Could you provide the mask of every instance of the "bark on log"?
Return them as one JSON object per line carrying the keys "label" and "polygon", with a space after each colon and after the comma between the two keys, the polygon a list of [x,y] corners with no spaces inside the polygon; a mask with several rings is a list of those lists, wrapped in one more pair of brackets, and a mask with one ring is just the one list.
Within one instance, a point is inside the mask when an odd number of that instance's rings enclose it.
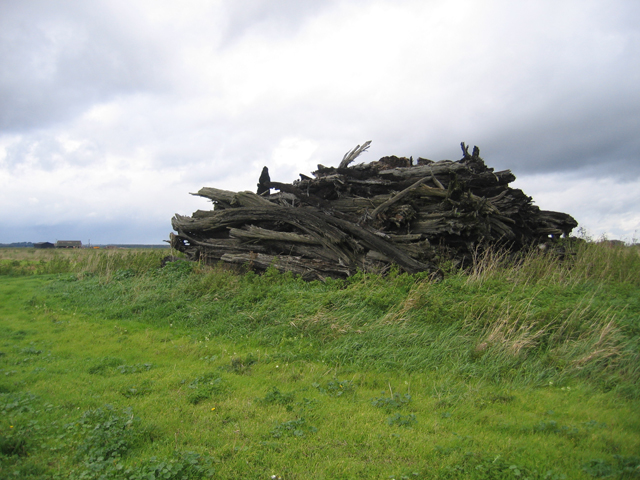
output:
{"label": "bark on log", "polygon": [[229,235],[238,239],[254,241],[275,241],[301,243],[321,245],[321,242],[320,242],[310,235],[306,235],[289,232],[282,232],[270,230],[251,225],[245,228],[247,229],[229,228]]}
{"label": "bark on log", "polygon": [[385,211],[387,209],[392,205],[398,202],[403,199],[420,186],[426,181],[429,180],[425,177],[424,177],[402,191],[376,208],[371,214],[372,218],[376,218],[378,214]]}

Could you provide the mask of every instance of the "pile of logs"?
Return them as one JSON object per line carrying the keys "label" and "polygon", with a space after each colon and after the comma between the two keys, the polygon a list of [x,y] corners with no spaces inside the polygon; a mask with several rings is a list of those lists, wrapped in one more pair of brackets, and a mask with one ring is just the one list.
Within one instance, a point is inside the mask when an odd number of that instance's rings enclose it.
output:
{"label": "pile of logs", "polygon": [[481,248],[496,244],[514,250],[569,234],[578,224],[571,216],[563,213],[540,210],[523,191],[507,186],[516,179],[510,170],[495,172],[484,163],[476,146],[470,155],[467,146],[461,143],[463,158],[458,161],[385,157],[367,164],[350,165],[371,143],[367,142],[346,153],[339,167],[318,166],[312,178],[301,174],[300,179],[290,184],[271,182],[266,166],[259,180],[257,193],[229,191],[206,187],[194,194],[212,200],[214,209],[207,211],[197,210],[191,217],[174,215],[172,225],[177,234],[170,234],[170,245],[191,259],[213,264],[241,265],[260,271],[272,266],[282,271],[289,271],[308,279],[349,276],[358,271],[383,272],[394,264],[407,273],[438,272],[442,260],[464,265]]}

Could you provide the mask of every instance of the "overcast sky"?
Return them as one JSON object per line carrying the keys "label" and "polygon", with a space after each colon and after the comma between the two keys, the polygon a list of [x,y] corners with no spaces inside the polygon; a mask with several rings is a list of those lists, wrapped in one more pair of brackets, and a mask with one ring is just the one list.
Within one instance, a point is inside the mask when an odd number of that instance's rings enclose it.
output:
{"label": "overcast sky", "polygon": [[486,163],[497,170],[511,169],[518,179],[512,186],[523,189],[543,209],[570,213],[591,235],[628,240],[640,236],[640,2],[629,0],[182,0],[0,0],[0,243],[73,239],[94,243],[159,243],[168,238],[172,214],[211,208],[209,201],[188,194],[206,186],[237,191],[254,189],[263,166],[268,166],[273,180],[288,183],[316,169],[317,163],[336,166],[346,151],[369,139],[373,145],[359,160],[368,162],[389,155],[458,160],[461,141],[478,146]]}

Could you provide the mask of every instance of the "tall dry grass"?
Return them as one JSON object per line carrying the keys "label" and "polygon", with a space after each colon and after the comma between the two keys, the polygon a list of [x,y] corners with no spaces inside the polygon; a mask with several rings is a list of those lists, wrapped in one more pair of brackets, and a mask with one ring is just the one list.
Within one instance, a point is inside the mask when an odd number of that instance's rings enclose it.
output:
{"label": "tall dry grass", "polygon": [[477,284],[501,275],[515,284],[523,285],[540,283],[549,284],[575,284],[587,281],[625,283],[640,286],[640,246],[636,245],[630,246],[600,242],[596,243],[583,241],[568,240],[553,248],[543,250],[533,248],[514,254],[505,249],[490,248],[474,252],[472,265],[466,273],[468,284]]}
{"label": "tall dry grass", "polygon": [[628,335],[629,329],[624,307],[619,306],[630,290],[640,286],[640,249],[635,246],[613,245],[606,243],[573,242],[565,244],[563,253],[533,249],[521,255],[513,255],[501,250],[488,250],[477,254],[465,280],[466,286],[483,291],[499,291],[492,299],[477,299],[468,307],[464,328],[469,332],[479,332],[474,352],[476,356],[491,355],[494,359],[502,358],[506,361],[517,358],[538,357],[555,366],[559,372],[571,376],[600,376],[617,369],[620,375],[633,382],[640,380],[637,349],[638,338]]}
{"label": "tall dry grass", "polygon": [[109,280],[114,273],[124,270],[129,270],[136,274],[144,273],[159,267],[162,258],[171,253],[168,249],[45,249],[21,248],[2,248],[0,252],[0,263],[7,271],[3,274],[14,275],[72,273],[82,276],[87,275],[98,275]]}

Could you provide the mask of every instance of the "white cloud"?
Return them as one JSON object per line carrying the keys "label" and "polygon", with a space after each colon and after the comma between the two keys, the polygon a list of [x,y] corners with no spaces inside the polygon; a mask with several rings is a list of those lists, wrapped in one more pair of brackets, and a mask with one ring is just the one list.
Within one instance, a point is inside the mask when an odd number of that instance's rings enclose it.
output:
{"label": "white cloud", "polygon": [[528,195],[533,197],[535,203],[543,210],[559,211],[571,214],[585,230],[595,237],[605,236],[630,241],[640,233],[640,211],[631,206],[640,204],[640,178],[622,183],[614,178],[603,175],[586,177],[579,174],[555,174],[521,176],[511,186],[521,189]]}
{"label": "white cloud", "polygon": [[317,160],[314,164],[314,155],[318,148],[318,144],[312,140],[294,137],[286,137],[280,142],[272,152],[270,165],[274,167],[270,169],[270,174],[275,175],[274,178],[283,178],[295,176],[299,173],[311,172],[317,168]]}

